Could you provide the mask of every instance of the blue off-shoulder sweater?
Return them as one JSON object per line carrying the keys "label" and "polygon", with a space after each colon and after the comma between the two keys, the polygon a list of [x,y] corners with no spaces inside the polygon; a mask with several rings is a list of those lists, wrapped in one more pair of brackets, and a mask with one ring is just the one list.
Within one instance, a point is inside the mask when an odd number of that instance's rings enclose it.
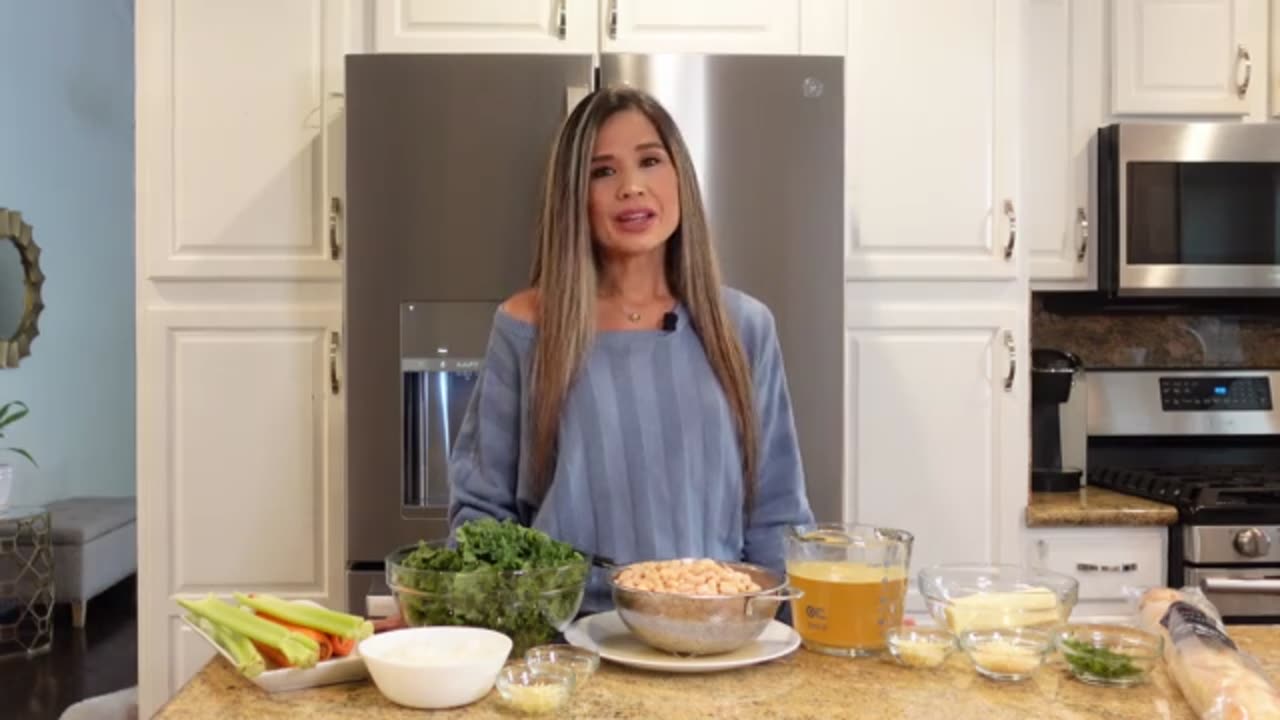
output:
{"label": "blue off-shoulder sweater", "polygon": [[[751,514],[744,518],[741,457],[729,406],[684,307],[678,304],[675,330],[600,331],[568,396],[561,416],[554,478],[542,502],[534,500],[528,456],[531,446],[529,377],[536,327],[499,310],[495,316],[483,367],[450,458],[451,528],[475,518],[515,519],[587,552],[605,555],[620,563],[686,557],[743,560],[784,571],[784,528],[812,522],[782,357],[771,312],[761,301],[726,287],[722,294],[750,363],[759,428],[758,482]],[[595,573],[582,608],[589,612],[609,608],[609,595],[600,573]]]}

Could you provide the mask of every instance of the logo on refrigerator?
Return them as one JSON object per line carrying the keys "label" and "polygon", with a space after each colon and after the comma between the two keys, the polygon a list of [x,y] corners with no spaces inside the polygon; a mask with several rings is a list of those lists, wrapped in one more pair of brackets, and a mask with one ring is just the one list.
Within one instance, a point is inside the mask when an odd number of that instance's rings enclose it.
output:
{"label": "logo on refrigerator", "polygon": [[806,77],[802,84],[803,94],[805,98],[814,98],[821,97],[824,92],[824,86],[821,80],[813,77]]}

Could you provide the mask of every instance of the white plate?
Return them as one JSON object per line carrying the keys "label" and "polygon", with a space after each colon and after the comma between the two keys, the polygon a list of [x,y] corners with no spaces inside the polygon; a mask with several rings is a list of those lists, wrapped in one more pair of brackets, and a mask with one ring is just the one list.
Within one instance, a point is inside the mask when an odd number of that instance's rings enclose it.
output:
{"label": "white plate", "polygon": [[[279,668],[266,670],[257,676],[248,679],[269,693],[283,692],[315,687],[359,681],[369,676],[363,658],[359,656],[357,649],[353,649],[352,653],[345,657],[326,660],[309,669],[295,668]],[[197,625],[190,622],[184,614],[181,621],[205,640],[234,667],[234,661],[228,653]],[[320,607],[317,603],[306,600],[298,600],[297,602]]]}
{"label": "white plate", "polygon": [[774,619],[756,640],[733,652],[710,656],[680,657],[652,648],[633,635],[615,610],[580,618],[564,633],[566,640],[571,644],[595,651],[603,658],[620,664],[643,669],[680,673],[697,673],[723,671],[762,663],[788,655],[800,646],[800,636],[793,629]]}

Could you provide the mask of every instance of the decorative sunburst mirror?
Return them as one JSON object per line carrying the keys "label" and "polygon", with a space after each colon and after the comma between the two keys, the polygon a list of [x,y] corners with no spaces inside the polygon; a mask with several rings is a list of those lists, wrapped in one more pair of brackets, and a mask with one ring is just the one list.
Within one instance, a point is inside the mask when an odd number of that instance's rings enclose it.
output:
{"label": "decorative sunburst mirror", "polygon": [[31,344],[38,334],[38,318],[44,308],[41,292],[44,276],[39,264],[40,250],[33,237],[32,227],[23,220],[21,213],[0,207],[0,368],[15,368],[21,359],[29,355]]}

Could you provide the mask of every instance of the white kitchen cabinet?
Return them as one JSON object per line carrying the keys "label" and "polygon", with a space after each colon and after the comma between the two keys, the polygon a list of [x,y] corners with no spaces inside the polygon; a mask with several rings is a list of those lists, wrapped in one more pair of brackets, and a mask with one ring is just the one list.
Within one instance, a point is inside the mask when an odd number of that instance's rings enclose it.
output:
{"label": "white kitchen cabinet", "polygon": [[1019,175],[1023,207],[1021,229],[1029,253],[1031,280],[1035,289],[1084,290],[1096,288],[1097,257],[1092,237],[1096,203],[1092,193],[1091,164],[1097,128],[1106,122],[1104,89],[1105,21],[1104,0],[1029,0],[1025,7],[1022,47],[1024,71],[1022,77],[1022,146],[1019,155]]}
{"label": "white kitchen cabinet", "polygon": [[293,0],[263,4],[246,0],[215,3],[185,1],[139,3],[151,16],[164,13],[172,24],[140,50],[137,73],[147,92],[138,111],[146,113],[147,131],[170,141],[148,143],[148,156],[138,168],[139,224],[149,228],[143,271],[149,278],[233,278],[335,280],[341,275],[325,233],[328,201],[317,178],[325,154],[321,119],[332,117],[334,99],[327,90],[326,78],[339,63],[321,59],[341,51],[330,46],[325,18],[343,11],[336,1]]}
{"label": "white kitchen cabinet", "polygon": [[598,49],[597,17],[599,0],[374,0],[368,8],[372,13],[373,51],[385,52],[562,53],[592,53]]}
{"label": "white kitchen cabinet", "polygon": [[850,279],[903,280],[954,279],[1012,279],[1018,275],[1023,242],[1019,240],[1023,208],[1017,195],[1019,45],[1021,4],[1002,0],[917,0],[910,2],[850,0],[847,92],[850,229],[845,272]]}
{"label": "white kitchen cabinet", "polygon": [[1079,601],[1073,613],[1073,620],[1116,619],[1133,616],[1131,590],[1165,586],[1167,579],[1167,545],[1168,529],[1164,527],[1083,527],[1079,528],[1035,528],[1027,530],[1025,563],[1029,566],[1046,569],[1075,577],[1079,582]]}
{"label": "white kitchen cabinet", "polygon": [[343,409],[341,398],[342,276],[342,63],[350,5],[344,0],[227,1],[139,0],[135,7],[137,163],[137,414],[139,529],[139,714],[149,717],[212,653],[183,628],[172,595],[226,595],[235,590],[270,592],[338,607],[344,604]]}
{"label": "white kitchen cabinet", "polygon": [[139,366],[147,371],[147,383],[139,382],[140,478],[142,554],[139,620],[145,701],[163,700],[182,686],[208,651],[202,638],[180,630],[180,609],[168,599],[174,595],[198,597],[211,593],[227,598],[234,591],[268,592],[291,598],[307,598],[336,607],[342,602],[342,563],[341,410],[338,359],[330,350],[341,331],[341,308],[237,307],[149,307],[139,331]]}
{"label": "white kitchen cabinet", "polygon": [[645,52],[773,54],[842,54],[845,46],[845,0],[606,0],[375,0],[370,7],[374,52],[443,52],[548,53]]}
{"label": "white kitchen cabinet", "polygon": [[1241,117],[1265,112],[1266,0],[1113,0],[1112,5],[1112,112],[1117,115],[1193,115]]}
{"label": "white kitchen cabinet", "polygon": [[[846,303],[846,477],[852,489],[844,515],[860,523],[904,529],[914,534],[912,577],[920,568],[939,563],[1003,561],[1018,544],[1018,520],[1026,500],[1027,472],[1028,383],[1018,357],[1025,357],[1025,313],[1021,308],[946,302],[875,301],[874,289],[860,295],[852,291]],[[920,612],[923,606],[914,582],[909,587],[908,611]]]}
{"label": "white kitchen cabinet", "polygon": [[1271,115],[1276,118],[1280,118],[1280,0],[1273,0],[1270,15],[1270,66],[1271,70],[1269,79],[1271,104]]}
{"label": "white kitchen cabinet", "polygon": [[667,52],[777,54],[840,54],[844,52],[845,0],[702,0],[695,2],[680,0],[602,0],[601,19],[602,38],[601,49],[606,52]]}

